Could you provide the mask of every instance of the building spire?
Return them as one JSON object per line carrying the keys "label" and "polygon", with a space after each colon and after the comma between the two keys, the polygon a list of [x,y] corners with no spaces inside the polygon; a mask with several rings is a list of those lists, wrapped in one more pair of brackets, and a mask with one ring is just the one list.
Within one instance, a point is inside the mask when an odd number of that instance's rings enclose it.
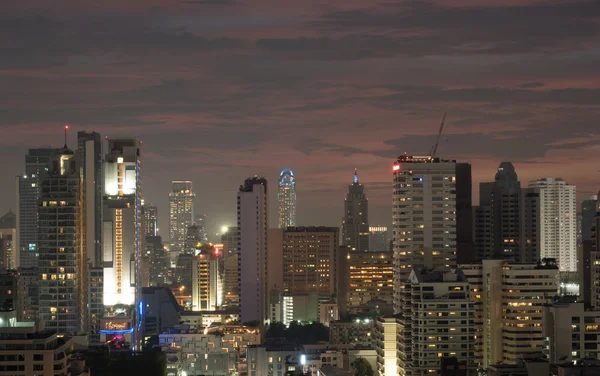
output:
{"label": "building spire", "polygon": [[64,139],[65,143],[64,145],[64,149],[65,149],[69,148],[67,146],[67,131],[69,128],[69,126],[70,125],[66,124],[64,126]]}
{"label": "building spire", "polygon": [[354,176],[353,181],[354,184],[358,184],[359,182],[357,171],[357,168],[355,168]]}

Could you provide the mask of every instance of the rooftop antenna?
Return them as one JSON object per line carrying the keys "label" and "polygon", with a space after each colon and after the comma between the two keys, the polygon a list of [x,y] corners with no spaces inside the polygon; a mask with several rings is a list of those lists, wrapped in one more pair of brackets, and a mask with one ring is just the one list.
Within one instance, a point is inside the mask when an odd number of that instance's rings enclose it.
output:
{"label": "rooftop antenna", "polygon": [[64,147],[65,149],[69,148],[67,146],[67,130],[69,129],[69,125],[67,124],[65,124],[64,127]]}

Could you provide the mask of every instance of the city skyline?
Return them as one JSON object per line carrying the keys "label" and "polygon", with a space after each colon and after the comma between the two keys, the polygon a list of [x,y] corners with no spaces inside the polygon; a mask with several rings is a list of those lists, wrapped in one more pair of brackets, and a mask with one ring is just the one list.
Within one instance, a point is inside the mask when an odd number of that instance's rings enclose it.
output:
{"label": "city skyline", "polygon": [[[225,0],[168,2],[168,11],[156,11],[164,2],[108,2],[51,8],[43,1],[3,3],[2,61],[0,78],[5,94],[0,100],[3,109],[1,155],[7,177],[21,174],[25,149],[49,145],[62,147],[62,125],[71,124],[68,145],[75,145],[75,131],[94,131],[110,137],[138,137],[147,151],[144,162],[145,198],[162,209],[160,228],[165,236],[169,181],[186,178],[200,186],[207,176],[211,177],[196,205],[216,226],[235,223],[235,206],[231,202],[241,178],[258,174],[274,182],[281,167],[289,166],[297,176],[307,177],[298,188],[298,224],[337,225],[348,170],[359,168],[362,182],[369,188],[371,222],[390,225],[389,194],[390,160],[405,152],[414,155],[426,154],[434,142],[441,114],[449,112],[438,155],[472,163],[474,185],[486,180],[502,160],[513,161],[523,183],[544,176],[560,177],[579,188],[578,199],[597,192],[597,116],[600,55],[596,51],[598,32],[591,16],[597,14],[597,3],[590,1],[544,3],[523,0],[491,4],[481,0],[460,1],[461,6],[446,1],[389,3],[386,10],[357,1],[308,1],[294,5]],[[15,186],[0,186],[0,212],[14,211]],[[49,49],[47,40],[62,40],[61,49]],[[276,209],[271,205],[270,220],[276,220]]]}

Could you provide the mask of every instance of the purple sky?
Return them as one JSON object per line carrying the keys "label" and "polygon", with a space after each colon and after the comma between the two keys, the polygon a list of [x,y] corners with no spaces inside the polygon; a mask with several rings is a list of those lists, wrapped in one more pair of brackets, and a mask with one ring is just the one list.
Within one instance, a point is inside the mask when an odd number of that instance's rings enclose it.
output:
{"label": "purple sky", "polygon": [[27,147],[62,146],[62,125],[71,124],[71,146],[77,130],[93,130],[110,137],[134,136],[143,140],[144,197],[160,207],[162,234],[167,235],[166,204],[171,179],[193,180],[197,194],[197,209],[206,213],[215,229],[222,224],[235,224],[235,192],[245,177],[257,174],[269,179],[274,210],[276,178],[281,168],[291,167],[297,177],[299,225],[339,225],[344,197],[356,167],[369,197],[371,223],[391,223],[391,164],[398,154],[426,154],[434,141],[443,111],[449,113],[438,155],[472,163],[474,183],[492,178],[500,161],[513,160],[522,183],[541,176],[561,177],[578,186],[580,198],[600,189],[600,1],[392,1],[376,2],[352,0],[319,1],[229,0],[145,0],[65,1],[29,0],[4,2],[0,6],[0,157],[4,179],[0,187],[0,211],[15,206],[14,176],[22,171]]}

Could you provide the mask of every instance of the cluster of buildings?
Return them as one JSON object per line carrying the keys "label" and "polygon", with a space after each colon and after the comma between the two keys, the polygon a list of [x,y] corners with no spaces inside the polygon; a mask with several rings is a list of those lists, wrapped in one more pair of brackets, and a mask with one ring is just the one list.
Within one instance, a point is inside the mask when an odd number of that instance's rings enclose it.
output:
{"label": "cluster of buildings", "polygon": [[[25,172],[17,178],[17,210],[0,217],[0,372],[48,374],[41,359],[4,364],[8,341],[19,340],[21,352],[29,349],[28,340],[40,340],[54,358],[53,369],[71,373],[70,356],[79,348],[98,346],[118,352],[140,352],[154,347],[167,355],[167,375],[348,375],[355,361],[366,361],[378,376],[443,374],[448,375],[541,375],[578,370],[580,366],[593,371],[600,360],[600,245],[597,239],[600,226],[600,202],[596,196],[582,202],[579,216],[575,187],[558,178],[541,178],[522,187],[512,163],[501,162],[493,182],[479,183],[479,206],[472,206],[471,165],[429,156],[400,156],[391,167],[392,228],[369,224],[366,190],[355,170],[345,198],[341,227],[296,226],[296,178],[290,168],[282,170],[277,182],[278,226],[270,229],[268,214],[270,192],[267,179],[256,176],[245,179],[237,191],[237,226],[222,229],[219,243],[209,243],[206,216],[195,212],[195,193],[192,181],[173,181],[169,199],[169,241],[163,241],[158,228],[158,208],[143,199],[141,143],[134,139],[104,139],[97,133],[78,132],[78,147],[31,149],[26,156]],[[319,344],[293,343],[265,336],[270,325],[320,322],[329,328],[330,341]]]}

